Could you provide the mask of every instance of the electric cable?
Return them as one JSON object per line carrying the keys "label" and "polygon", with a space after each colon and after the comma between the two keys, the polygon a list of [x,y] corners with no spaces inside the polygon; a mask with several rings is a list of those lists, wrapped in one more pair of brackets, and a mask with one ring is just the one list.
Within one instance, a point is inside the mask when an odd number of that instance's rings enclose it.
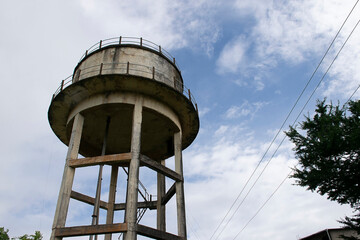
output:
{"label": "electric cable", "polygon": [[[313,73],[295,102],[293,106],[284,121],[273,139],[260,160],[252,173],[246,182],[244,186],[240,192],[237,196],[235,200],[232,204],[229,209],[216,228],[214,232],[210,238],[210,240],[212,239],[229,214],[241,195],[244,190],[255,173],[268,152],[278,136],[290,116],[307,88],[321,65],[324,59],[328,53],[335,41],[349,17],[352,13],[359,1],[360,0],[357,0],[353,7],[349,13],[330,44]],[[220,233],[214,240],[218,239],[221,234],[226,227],[229,221],[228,221],[223,228],[223,229]]]}
{"label": "electric cable", "polygon": [[[233,239],[234,240],[238,237],[249,224],[258,214],[269,201],[279,189],[290,176],[292,174],[293,170],[291,170],[282,181],[274,191],[262,205],[257,211],[250,219],[245,225],[237,234]],[[343,109],[359,89],[360,87],[360,83],[358,86],[351,95],[345,103],[344,102]],[[282,141],[279,145],[277,149],[278,149],[281,144],[284,141]],[[296,164],[293,168],[297,166],[299,164]],[[284,136],[283,140],[286,138]]]}
{"label": "electric cable", "polygon": [[[201,229],[200,225],[196,219],[190,212],[191,211],[186,210],[187,215],[186,216],[189,221],[190,217],[192,221],[195,222],[195,226],[196,224],[195,228],[200,229]],[[193,231],[196,236],[197,239],[199,239],[199,237],[196,230],[194,231]]]}
{"label": "electric cable", "polygon": [[[279,189],[290,176],[292,174],[293,170],[290,170],[290,171],[278,186],[265,202],[262,205],[257,211],[250,219],[245,225],[237,234],[233,239],[234,240],[238,237],[249,224],[258,214],[269,201]],[[358,86],[351,95],[345,103],[344,102],[343,108],[344,108],[355,94],[359,89],[360,87],[360,83]],[[299,164],[297,164],[292,168],[294,168]]]}
{"label": "electric cable", "polygon": [[[195,236],[196,239],[200,240],[200,239],[197,234],[196,231],[197,230],[194,230],[191,226],[191,224],[188,224],[188,229],[189,227],[190,232],[192,232],[193,236]],[[186,216],[187,222],[189,222],[189,218],[190,217]]]}
{"label": "electric cable", "polygon": [[[311,94],[301,110],[297,116],[294,122],[291,126],[293,127],[309,102],[316,91],[320,85],[330,69],[337,58],[346,44],[353,33],[355,29],[356,29],[360,22],[360,18],[358,21],[339,50],[331,63],[324,74],[323,75],[316,87]],[[282,140],[279,144],[277,148],[274,152],[272,156],[269,161],[270,162],[285,139],[286,135],[285,134]],[[252,189],[257,181],[260,177],[264,171],[268,164],[267,164],[248,192],[249,193]],[[284,181],[285,183],[286,178],[285,178],[275,191],[269,198],[264,205],[265,205],[275,193],[282,184]],[[359,89],[360,85],[359,85],[351,96],[347,102],[350,100],[350,99],[356,92]],[[250,222],[258,213],[264,207],[262,206],[251,219]],[[288,177],[291,173],[291,171],[288,175]],[[246,226],[249,224],[247,222]]]}
{"label": "electric cable", "polygon": [[347,104],[348,104],[352,97],[353,97],[360,87],[360,83],[357,88],[356,88],[352,94],[345,103],[344,102],[343,109],[344,109]]}
{"label": "electric cable", "polygon": [[282,181],[277,187],[275,190],[262,205],[257,211],[250,219],[245,225],[237,234],[233,239],[234,240],[238,237],[249,224],[257,215],[269,201],[279,189],[290,176],[293,171],[292,169],[289,173]]}

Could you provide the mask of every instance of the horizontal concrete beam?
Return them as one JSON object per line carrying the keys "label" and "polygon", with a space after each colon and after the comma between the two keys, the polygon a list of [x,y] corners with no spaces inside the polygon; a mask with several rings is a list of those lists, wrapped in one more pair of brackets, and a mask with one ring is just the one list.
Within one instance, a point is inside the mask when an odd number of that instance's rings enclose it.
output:
{"label": "horizontal concrete beam", "polygon": [[183,181],[182,176],[176,172],[160,164],[159,162],[155,161],[144,155],[141,155],[140,158],[141,164],[150,168],[172,179],[178,182],[181,181],[179,182]]}
{"label": "horizontal concrete beam", "polygon": [[[156,201],[149,201],[145,202],[138,202],[137,204],[137,208],[149,208],[151,210],[156,209]],[[116,203],[118,204],[114,204],[114,211],[123,210],[125,210],[125,203]]]}
{"label": "horizontal concrete beam", "polygon": [[69,166],[74,168],[92,166],[101,164],[116,165],[128,165],[130,161],[131,157],[131,153],[120,153],[122,154],[117,154],[100,156],[84,158],[77,159],[73,159],[69,160]]}
{"label": "horizontal concrete beam", "polygon": [[137,233],[140,235],[148,237],[155,239],[162,240],[185,240],[184,238],[176,235],[159,230],[148,227],[143,225],[137,224],[136,229]]}
{"label": "horizontal concrete beam", "polygon": [[[95,198],[85,195],[75,191],[72,191],[70,197],[74,199],[88,204],[93,205],[95,204]],[[100,208],[108,210],[108,203],[103,201],[100,201]]]}
{"label": "horizontal concrete beam", "polygon": [[54,229],[55,234],[55,237],[66,237],[81,236],[98,234],[117,233],[122,232],[126,232],[127,230],[127,223],[119,223],[118,224],[114,224],[92,225],[82,226],[68,227],[58,228]]}

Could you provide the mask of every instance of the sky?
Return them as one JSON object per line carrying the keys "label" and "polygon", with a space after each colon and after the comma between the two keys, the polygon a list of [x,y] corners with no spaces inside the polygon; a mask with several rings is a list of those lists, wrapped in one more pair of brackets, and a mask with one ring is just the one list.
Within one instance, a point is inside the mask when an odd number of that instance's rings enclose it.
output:
{"label": "sky", "polygon": [[[346,102],[360,83],[360,29],[356,28],[330,69],[328,68],[359,19],[360,5],[355,8],[303,95],[282,128],[282,124],[356,1],[352,0],[277,0],[199,0],[195,1],[141,0],[70,0],[55,1],[32,0],[1,1],[0,16],[0,80],[1,137],[0,194],[0,226],[9,229],[9,235],[14,237],[40,230],[45,239],[49,239],[67,148],[53,133],[48,122],[47,113],[51,98],[61,81],[70,75],[85,50],[102,39],[123,36],[142,37],[160,45],[174,56],[181,70],[185,84],[194,95],[199,108],[200,130],[196,139],[183,153],[188,239],[271,239],[280,240],[297,239],[327,228],[341,227],[337,220],[353,213],[349,207],[340,205],[294,184],[294,179],[287,179],[290,170],[297,162],[292,151],[293,145],[282,134],[291,124],[296,124],[313,114],[317,98],[341,104]],[[76,171],[73,190],[95,196],[96,166]],[[91,207],[71,200],[67,225],[88,225],[91,221]],[[141,168],[140,178],[150,193],[156,194],[153,172]],[[176,233],[176,212],[173,199],[167,210],[167,231]],[[106,201],[110,170],[105,166],[102,199]],[[154,227],[155,212],[147,211],[141,223]],[[119,176],[118,191],[124,188],[125,176]],[[236,199],[234,206],[221,225],[222,220]],[[122,222],[123,216],[118,212],[115,221]],[[315,92],[301,113],[301,110],[316,87]],[[360,99],[359,91],[354,94],[353,99]],[[257,170],[246,184],[258,164]],[[117,202],[124,196],[118,195]],[[278,137],[270,144],[279,131]]]}

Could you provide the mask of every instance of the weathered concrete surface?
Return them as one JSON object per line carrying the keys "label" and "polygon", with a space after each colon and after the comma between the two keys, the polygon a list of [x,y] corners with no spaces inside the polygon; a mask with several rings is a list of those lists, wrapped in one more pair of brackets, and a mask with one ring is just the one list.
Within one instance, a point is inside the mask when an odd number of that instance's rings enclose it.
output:
{"label": "weathered concrete surface", "polygon": [[[141,77],[125,75],[102,75],[88,78],[74,83],[59,93],[51,103],[48,114],[50,124],[54,132],[64,143],[68,145],[73,116],[80,111],[85,118],[82,142],[79,150],[81,154],[87,157],[100,155],[100,148],[103,137],[103,131],[106,121],[106,117],[110,115],[114,121],[110,124],[108,149],[109,154],[115,153],[130,152],[130,142],[131,122],[135,96],[139,94],[145,96],[144,107],[144,116],[145,122],[142,135],[142,152],[155,160],[165,159],[173,155],[172,139],[173,133],[182,129],[183,136],[182,143],[183,149],[190,145],[197,135],[199,127],[199,120],[197,112],[192,104],[186,97],[167,85]],[[155,147],[154,136],[159,136],[158,143]]]}
{"label": "weathered concrete surface", "polygon": [[[106,47],[96,51],[85,57],[76,67],[72,84],[61,91],[54,97],[49,108],[48,115],[51,127],[60,140],[70,146],[64,172],[63,181],[59,196],[58,204],[54,220],[54,227],[59,227],[53,231],[52,238],[60,239],[64,236],[79,236],[78,230],[82,231],[81,235],[101,233],[106,233],[106,239],[111,239],[111,233],[120,231],[117,224],[111,225],[113,221],[113,211],[119,208],[115,201],[117,166],[113,166],[112,171],[109,197],[107,223],[103,230],[93,227],[85,226],[77,228],[65,228],[67,209],[72,192],[71,188],[75,170],[70,163],[77,158],[78,153],[93,160],[97,157],[106,153],[108,158],[114,154],[121,156],[125,153],[131,155],[129,162],[129,173],[126,198],[125,215],[125,225],[120,226],[126,240],[135,240],[138,234],[157,239],[186,239],[186,224],[182,161],[182,150],[189,146],[196,136],[199,130],[199,119],[197,110],[191,101],[182,94],[183,84],[180,72],[174,64],[158,52],[140,47],[119,45]],[[142,164],[158,172],[158,194],[160,198],[157,202],[157,230],[137,224],[137,211],[141,204],[138,200],[139,168]],[[166,232],[165,206],[167,202],[176,193],[178,236]],[[175,179],[174,190],[165,193],[165,176]],[[164,168],[166,158],[175,155],[175,171]],[[81,197],[83,201],[89,203],[88,199]],[[107,126],[108,119],[112,119]]]}
{"label": "weathered concrete surface", "polygon": [[74,177],[75,173],[75,169],[69,166],[69,161],[72,159],[77,158],[80,144],[83,127],[84,119],[81,114],[76,114],[73,126],[68,150],[65,164],[64,169],[63,177],[59,193],[55,214],[52,229],[52,233],[50,239],[53,240],[59,240],[63,238],[55,237],[55,229],[60,228],[65,226],[68,210]]}
{"label": "weathered concrete surface", "polygon": [[101,75],[118,74],[124,74],[128,73],[132,75],[144,77],[151,79],[153,78],[157,81],[164,83],[182,92],[183,88],[182,86],[183,82],[180,72],[175,65],[155,51],[153,51],[136,46],[116,45],[118,46],[109,46],[96,51],[84,58],[76,67],[74,73],[74,82],[98,75],[100,71],[100,65],[103,64],[101,71]]}

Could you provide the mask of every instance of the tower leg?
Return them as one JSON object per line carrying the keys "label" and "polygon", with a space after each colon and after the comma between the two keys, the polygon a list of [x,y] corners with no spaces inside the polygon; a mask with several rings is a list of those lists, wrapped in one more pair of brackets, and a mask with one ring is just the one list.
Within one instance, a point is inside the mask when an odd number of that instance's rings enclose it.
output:
{"label": "tower leg", "polygon": [[[182,237],[187,238],[186,227],[185,203],[184,190],[184,180],[180,181],[178,181],[175,186],[176,188],[176,197],[177,213],[178,235]],[[182,137],[181,132],[178,132],[174,134],[174,140],[175,162],[175,171],[183,177],[182,153]]]}
{"label": "tower leg", "polygon": [[[166,210],[165,205],[162,204],[162,198],[164,197],[166,189],[165,188],[165,177],[163,174],[159,173],[157,173],[157,229],[162,231],[166,231]],[[165,166],[165,160],[163,160],[162,159],[161,164]]]}
{"label": "tower leg", "polygon": [[69,159],[77,159],[80,143],[84,120],[83,116],[81,114],[77,114],[74,119],[68,150],[65,164],[63,176],[58,198],[54,219],[52,230],[51,240],[61,240],[63,237],[55,237],[55,229],[61,227],[65,226],[68,210],[72,188],[75,172],[75,168],[69,167]]}
{"label": "tower leg", "polygon": [[128,225],[128,231],[124,235],[124,240],[136,240],[137,238],[136,226],[137,218],[138,187],[139,173],[140,160],[141,138],[142,111],[142,97],[138,97],[135,104],[133,114],[132,136],[131,141],[131,154],[132,154],[129,168],[129,172],[127,190],[127,197],[125,215],[125,221]]}

